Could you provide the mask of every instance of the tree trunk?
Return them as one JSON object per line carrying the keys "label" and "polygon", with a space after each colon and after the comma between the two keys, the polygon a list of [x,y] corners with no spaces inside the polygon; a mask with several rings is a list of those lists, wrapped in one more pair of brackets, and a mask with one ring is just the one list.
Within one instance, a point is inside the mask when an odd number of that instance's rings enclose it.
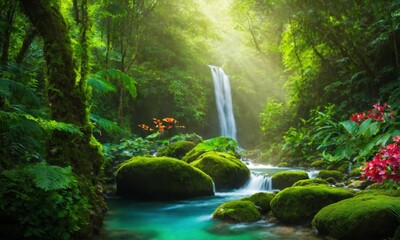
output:
{"label": "tree trunk", "polygon": [[54,4],[47,0],[20,0],[23,10],[44,40],[44,54],[47,65],[48,83],[47,89],[48,99],[52,119],[63,122],[75,124],[83,132],[83,136],[62,132],[55,131],[46,144],[47,150],[47,160],[50,164],[62,166],[72,166],[74,171],[78,177],[82,193],[88,196],[92,208],[91,223],[91,227],[86,230],[85,234],[87,238],[94,231],[100,229],[105,209],[101,191],[93,187],[98,184],[98,177],[103,160],[103,157],[99,149],[99,145],[92,135],[92,128],[89,122],[88,112],[86,104],[87,100],[85,89],[81,89],[77,83],[77,77],[75,69],[71,45],[66,24],[59,10]]}
{"label": "tree trunk", "polygon": [[16,4],[13,2],[11,2],[9,8],[6,12],[6,25],[4,29],[3,35],[2,46],[2,51],[0,61],[0,65],[2,66],[6,66],[8,62],[9,58],[10,38],[11,40],[12,25],[14,21],[14,16],[16,9]]}

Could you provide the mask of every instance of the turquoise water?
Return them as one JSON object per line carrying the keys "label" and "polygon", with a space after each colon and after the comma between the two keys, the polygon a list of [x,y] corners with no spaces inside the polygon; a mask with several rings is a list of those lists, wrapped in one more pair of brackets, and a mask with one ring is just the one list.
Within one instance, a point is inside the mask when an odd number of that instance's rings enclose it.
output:
{"label": "turquoise water", "polygon": [[235,191],[222,193],[217,193],[212,197],[194,199],[190,200],[167,202],[138,202],[117,198],[111,198],[106,200],[109,208],[105,219],[103,232],[100,239],[141,240],[213,240],[215,239],[228,240],[289,239],[323,239],[318,237],[314,231],[308,228],[293,226],[280,226],[269,222],[265,219],[255,223],[245,224],[230,224],[217,221],[212,219],[212,213],[219,205],[230,200],[239,199],[250,195],[255,192],[250,192],[245,189]]}

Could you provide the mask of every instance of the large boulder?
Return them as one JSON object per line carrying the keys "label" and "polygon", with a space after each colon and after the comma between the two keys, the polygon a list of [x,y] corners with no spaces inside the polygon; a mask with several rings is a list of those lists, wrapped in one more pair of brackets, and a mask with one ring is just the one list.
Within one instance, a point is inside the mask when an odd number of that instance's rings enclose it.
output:
{"label": "large boulder", "polygon": [[268,213],[271,209],[270,203],[271,201],[275,196],[275,194],[274,193],[264,192],[259,192],[247,197],[240,200],[245,200],[253,202],[260,210],[263,213]]}
{"label": "large boulder", "polygon": [[329,235],[337,239],[391,239],[399,225],[400,203],[400,198],[382,195],[366,194],[338,202],[327,206],[323,208],[317,213],[312,221],[312,225],[316,227],[319,233],[323,235]]}
{"label": "large boulder", "polygon": [[213,216],[214,219],[218,219],[224,221],[237,223],[244,222],[253,222],[257,221],[261,219],[261,215],[257,209],[254,203],[250,201],[236,200],[231,201],[221,205],[214,211]]}
{"label": "large boulder", "polygon": [[309,179],[309,178],[308,174],[304,171],[284,171],[282,172],[278,172],[273,175],[271,179],[272,183],[272,188],[274,189],[278,189],[282,190],[288,187],[290,187],[295,183],[300,180]]}
{"label": "large boulder", "polygon": [[349,190],[335,188],[319,185],[321,186],[302,186],[286,188],[280,192],[272,199],[271,204],[272,211],[275,217],[280,221],[284,223],[297,224],[308,223],[320,209],[328,205],[354,196]]}
{"label": "large boulder", "polygon": [[190,165],[200,169],[211,177],[214,181],[216,190],[229,190],[242,187],[248,180],[250,176],[250,172],[246,165],[241,161],[237,158],[227,153],[219,152],[207,152],[202,155],[196,160],[190,163]]}
{"label": "large boulder", "polygon": [[195,143],[194,143],[190,141],[180,141],[171,144],[166,147],[159,150],[157,154],[157,156],[161,157],[162,156],[170,157],[174,158],[181,159],[191,150],[196,146]]}
{"label": "large boulder", "polygon": [[165,157],[135,157],[121,165],[117,171],[116,182],[117,180],[117,195],[127,197],[139,199],[157,200],[176,199],[181,199],[205,196],[211,196],[214,194],[213,189],[213,181],[208,175],[184,162],[177,159]]}

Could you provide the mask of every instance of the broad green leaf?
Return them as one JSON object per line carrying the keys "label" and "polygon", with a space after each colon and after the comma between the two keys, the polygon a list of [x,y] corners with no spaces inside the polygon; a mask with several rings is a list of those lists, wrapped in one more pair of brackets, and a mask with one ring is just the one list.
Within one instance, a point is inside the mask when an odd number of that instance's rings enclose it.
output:
{"label": "broad green leaf", "polygon": [[365,135],[365,134],[369,129],[371,125],[372,121],[371,117],[370,119],[368,119],[361,123],[361,125],[359,127],[357,134],[360,135]]}
{"label": "broad green leaf", "polygon": [[356,132],[359,126],[358,125],[358,124],[353,121],[349,120],[344,121],[340,122],[340,125],[343,126],[343,127],[347,132],[348,133],[351,135],[355,135]]}

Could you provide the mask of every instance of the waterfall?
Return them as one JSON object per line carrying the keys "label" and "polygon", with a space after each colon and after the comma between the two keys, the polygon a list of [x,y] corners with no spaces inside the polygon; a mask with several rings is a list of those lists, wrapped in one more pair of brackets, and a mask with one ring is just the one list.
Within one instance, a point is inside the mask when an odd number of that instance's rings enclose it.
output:
{"label": "waterfall", "polygon": [[246,193],[251,194],[262,191],[272,191],[272,184],[271,177],[268,177],[260,174],[256,174],[252,172],[249,181],[239,190],[242,192]]}
{"label": "waterfall", "polygon": [[214,85],[214,89],[219,120],[219,125],[221,133],[220,132],[221,136],[224,136],[232,138],[236,140],[236,126],[234,117],[233,113],[232,102],[231,89],[228,76],[224,72],[221,68],[209,65],[212,73]]}

